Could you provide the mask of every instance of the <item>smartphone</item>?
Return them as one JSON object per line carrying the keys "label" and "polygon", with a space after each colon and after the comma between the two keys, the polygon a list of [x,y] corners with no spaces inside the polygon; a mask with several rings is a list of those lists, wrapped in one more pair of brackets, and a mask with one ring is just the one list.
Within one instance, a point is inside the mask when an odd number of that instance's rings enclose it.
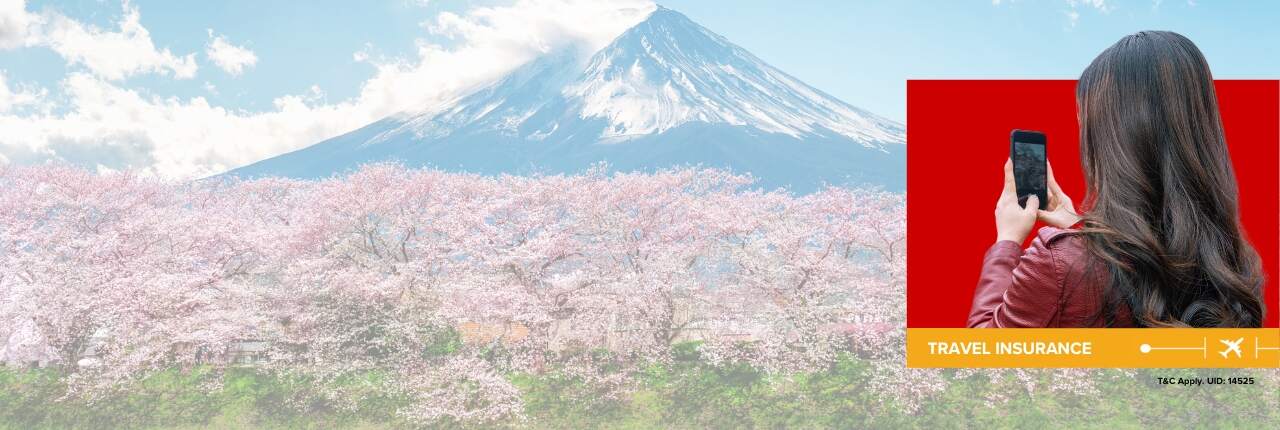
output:
{"label": "smartphone", "polygon": [[1027,199],[1030,195],[1037,195],[1039,202],[1039,210],[1047,209],[1048,200],[1047,191],[1047,177],[1046,138],[1044,134],[1038,131],[1022,130],[1014,129],[1011,134],[1011,144],[1010,153],[1019,205],[1025,208]]}

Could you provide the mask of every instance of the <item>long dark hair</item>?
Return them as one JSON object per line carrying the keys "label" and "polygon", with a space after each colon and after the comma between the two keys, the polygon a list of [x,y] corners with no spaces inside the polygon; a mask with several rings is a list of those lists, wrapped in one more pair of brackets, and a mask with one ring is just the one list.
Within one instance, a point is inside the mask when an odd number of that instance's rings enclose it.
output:
{"label": "long dark hair", "polygon": [[1259,256],[1245,239],[1239,216],[1237,187],[1222,128],[1212,76],[1204,56],[1188,38],[1172,32],[1144,31],[1123,38],[1098,56],[1081,75],[1077,89],[1082,164],[1087,183],[1083,234],[1088,252],[1099,259],[1109,275],[1103,294],[1108,325],[1112,324],[1119,304],[1127,305],[1137,327],[1261,327],[1265,311]]}

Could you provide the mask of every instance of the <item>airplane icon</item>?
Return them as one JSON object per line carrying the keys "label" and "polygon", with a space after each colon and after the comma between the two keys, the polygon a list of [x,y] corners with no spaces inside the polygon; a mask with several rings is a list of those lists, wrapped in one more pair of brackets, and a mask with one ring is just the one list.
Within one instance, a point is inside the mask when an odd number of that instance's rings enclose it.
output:
{"label": "airplane icon", "polygon": [[1234,352],[1238,358],[1242,356],[1242,352],[1240,346],[1244,338],[1242,337],[1232,341],[1225,339],[1220,339],[1220,342],[1226,346],[1225,350],[1219,352],[1224,358],[1228,358],[1228,355],[1232,352]]}

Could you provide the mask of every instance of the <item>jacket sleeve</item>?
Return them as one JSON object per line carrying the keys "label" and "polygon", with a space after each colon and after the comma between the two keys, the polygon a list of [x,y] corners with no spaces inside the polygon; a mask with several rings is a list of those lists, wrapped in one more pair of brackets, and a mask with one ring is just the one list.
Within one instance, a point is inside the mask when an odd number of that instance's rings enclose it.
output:
{"label": "jacket sleeve", "polygon": [[1055,258],[1041,235],[1037,235],[1025,253],[1016,242],[1002,241],[994,243],[985,255],[981,274],[974,297],[968,322],[969,328],[1047,327],[1059,311],[1062,298],[1062,288]]}

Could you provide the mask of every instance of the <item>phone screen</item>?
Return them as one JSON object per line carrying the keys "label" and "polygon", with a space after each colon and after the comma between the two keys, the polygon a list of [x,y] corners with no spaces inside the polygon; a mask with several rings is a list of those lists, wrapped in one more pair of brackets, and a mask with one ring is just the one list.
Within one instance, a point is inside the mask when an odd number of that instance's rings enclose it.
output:
{"label": "phone screen", "polygon": [[1015,140],[1013,144],[1013,166],[1019,204],[1025,208],[1027,198],[1031,195],[1038,195],[1040,209],[1045,209],[1047,204],[1047,193],[1046,189],[1047,175],[1045,145],[1041,143],[1020,142]]}

